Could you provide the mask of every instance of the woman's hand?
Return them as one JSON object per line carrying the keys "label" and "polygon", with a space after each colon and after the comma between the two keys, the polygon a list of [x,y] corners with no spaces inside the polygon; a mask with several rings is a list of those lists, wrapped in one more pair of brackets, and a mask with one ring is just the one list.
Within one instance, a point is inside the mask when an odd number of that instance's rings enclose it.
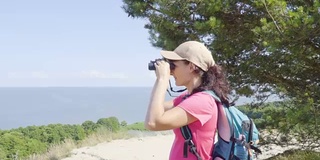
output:
{"label": "woman's hand", "polygon": [[156,69],[155,70],[157,78],[160,79],[169,80],[170,76],[170,67],[169,63],[164,60],[158,60],[157,62],[156,60],[155,67]]}

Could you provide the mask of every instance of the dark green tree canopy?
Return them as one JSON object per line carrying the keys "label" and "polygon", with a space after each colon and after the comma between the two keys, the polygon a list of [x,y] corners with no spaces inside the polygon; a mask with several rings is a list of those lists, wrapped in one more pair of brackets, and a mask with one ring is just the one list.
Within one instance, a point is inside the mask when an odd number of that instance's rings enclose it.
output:
{"label": "dark green tree canopy", "polygon": [[309,98],[313,99],[316,104],[319,104],[320,93],[320,1],[306,0],[307,1],[296,0],[182,0],[123,0],[124,3],[123,8],[129,17],[146,19],[148,23],[144,26],[150,32],[150,41],[153,46],[167,50],[171,50],[181,43],[187,40],[197,40],[205,43],[212,52],[216,61],[227,69],[228,76],[233,88],[240,94],[250,96],[255,95],[261,98],[265,97],[267,93],[275,93],[291,98],[293,97],[302,99]]}

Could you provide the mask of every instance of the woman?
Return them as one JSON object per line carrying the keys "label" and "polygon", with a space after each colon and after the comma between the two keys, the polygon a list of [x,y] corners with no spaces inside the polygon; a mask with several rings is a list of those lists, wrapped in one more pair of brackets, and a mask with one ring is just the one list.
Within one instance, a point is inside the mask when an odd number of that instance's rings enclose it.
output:
{"label": "woman", "polygon": [[[165,60],[158,60],[155,65],[156,70],[155,70],[157,79],[154,85],[145,121],[145,127],[150,130],[156,131],[165,130],[173,130],[175,135],[169,158],[171,160],[195,160],[198,158],[193,154],[188,154],[187,158],[183,158],[183,153],[184,139],[179,128],[187,124],[192,132],[193,141],[197,149],[197,151],[203,160],[211,160],[211,154],[214,149],[213,147],[217,126],[218,110],[216,101],[208,94],[200,91],[208,90],[212,90],[219,96],[222,101],[227,102],[227,95],[229,92],[229,87],[224,74],[220,66],[216,64],[210,52],[202,43],[195,41],[188,41],[181,44],[173,51],[162,51],[161,54]],[[175,79],[176,86],[185,86],[188,90],[172,101],[165,102],[165,96],[171,74]],[[174,64],[174,69],[170,70],[170,63]]]}

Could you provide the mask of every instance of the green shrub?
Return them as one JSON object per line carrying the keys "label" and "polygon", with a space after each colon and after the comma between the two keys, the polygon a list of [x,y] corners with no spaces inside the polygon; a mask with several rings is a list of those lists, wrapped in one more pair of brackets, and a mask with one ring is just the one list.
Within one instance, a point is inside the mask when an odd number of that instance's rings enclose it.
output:
{"label": "green shrub", "polygon": [[117,118],[115,117],[111,117],[107,118],[100,118],[97,122],[97,124],[101,126],[102,127],[107,128],[111,131],[114,132],[119,131],[120,127],[120,124]]}
{"label": "green shrub", "polygon": [[126,126],[126,129],[131,130],[138,130],[142,131],[146,130],[144,126],[144,122],[137,122]]}

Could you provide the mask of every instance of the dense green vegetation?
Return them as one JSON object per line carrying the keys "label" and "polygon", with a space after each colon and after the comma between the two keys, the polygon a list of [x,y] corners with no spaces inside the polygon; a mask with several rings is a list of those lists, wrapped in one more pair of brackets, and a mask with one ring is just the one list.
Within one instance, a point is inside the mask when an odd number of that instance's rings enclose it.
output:
{"label": "dense green vegetation", "polygon": [[71,139],[77,143],[94,133],[100,128],[105,128],[112,132],[117,132],[121,129],[126,129],[127,126],[130,129],[137,129],[142,130],[141,126],[135,125],[137,124],[129,125],[124,121],[120,123],[116,117],[110,117],[108,118],[103,118],[99,119],[96,123],[91,121],[84,121],[81,125],[57,124],[51,124],[44,126],[30,126],[23,128],[22,127],[14,129],[8,130],[0,130],[0,159],[14,159],[17,157],[21,158],[26,157],[33,154],[40,154],[46,152],[50,146],[60,143],[67,139]]}

